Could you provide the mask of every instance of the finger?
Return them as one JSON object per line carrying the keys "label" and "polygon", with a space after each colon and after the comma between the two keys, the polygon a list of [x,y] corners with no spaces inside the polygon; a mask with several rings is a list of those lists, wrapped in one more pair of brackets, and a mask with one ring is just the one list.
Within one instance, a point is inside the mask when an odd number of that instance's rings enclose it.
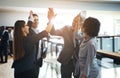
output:
{"label": "finger", "polygon": [[30,15],[34,14],[33,13],[32,9],[30,12]]}

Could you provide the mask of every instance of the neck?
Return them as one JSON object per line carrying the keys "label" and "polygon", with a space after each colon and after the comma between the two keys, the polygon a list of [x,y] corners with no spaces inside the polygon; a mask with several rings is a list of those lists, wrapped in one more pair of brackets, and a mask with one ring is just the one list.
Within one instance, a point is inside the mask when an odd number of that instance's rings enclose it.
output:
{"label": "neck", "polygon": [[27,36],[27,33],[24,32],[23,35],[26,36]]}
{"label": "neck", "polygon": [[86,34],[85,34],[85,38],[88,39],[92,38],[88,35]]}

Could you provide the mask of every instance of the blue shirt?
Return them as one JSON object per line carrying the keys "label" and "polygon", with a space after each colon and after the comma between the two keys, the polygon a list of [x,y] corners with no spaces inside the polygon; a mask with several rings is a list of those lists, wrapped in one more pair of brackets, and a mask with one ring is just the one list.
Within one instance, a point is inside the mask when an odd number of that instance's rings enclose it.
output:
{"label": "blue shirt", "polygon": [[97,63],[96,54],[97,41],[96,38],[84,39],[86,38],[84,38],[79,47],[79,58],[77,62],[77,67],[76,65],[77,69],[77,74],[78,72],[80,76],[78,77],[81,78],[81,76],[82,74],[86,76],[88,78],[98,78],[99,72],[99,68]]}

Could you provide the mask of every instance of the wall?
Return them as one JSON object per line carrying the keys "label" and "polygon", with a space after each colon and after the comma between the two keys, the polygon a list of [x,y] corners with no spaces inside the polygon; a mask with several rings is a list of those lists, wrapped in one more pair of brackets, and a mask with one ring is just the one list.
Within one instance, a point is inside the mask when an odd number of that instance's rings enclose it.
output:
{"label": "wall", "polygon": [[0,12],[0,26],[4,25],[5,26],[14,26],[15,21],[18,20],[27,20],[28,14],[29,13],[21,12]]}
{"label": "wall", "polygon": [[[7,26],[13,26],[15,21],[19,19],[23,19],[23,20],[27,21],[27,19],[29,12],[30,8],[34,8],[32,10],[37,8],[37,10],[41,11],[41,8],[47,9],[48,7],[52,7],[56,9],[61,9],[78,10],[85,10],[89,11],[87,13],[88,15],[96,17],[100,19],[101,22],[102,20],[102,29],[101,33],[105,33],[103,32],[106,31],[111,34],[114,34],[116,30],[115,31],[115,26],[114,21],[117,17],[117,19],[120,18],[120,10],[119,6],[120,8],[119,2],[120,4],[119,0],[118,2],[106,2],[98,0],[98,2],[96,1],[88,1],[84,2],[86,1],[74,0],[76,1],[72,0],[55,0],[57,1],[53,0],[30,0],[32,1],[26,0],[18,0],[20,1],[14,0],[4,0],[0,1],[0,26],[4,25]],[[41,25],[45,26],[46,24],[46,22],[42,20],[46,20],[46,13],[48,12],[45,11],[43,16],[45,17],[45,18],[40,18],[41,21],[42,19]],[[104,27],[107,27],[108,29],[107,31]],[[7,8],[10,7],[12,8]],[[107,20],[108,19],[110,20]],[[112,31],[109,31],[110,30]]]}
{"label": "wall", "polygon": [[98,18],[100,20],[101,24],[100,34],[103,35],[117,35],[119,33],[120,35],[120,31],[117,33],[115,32],[119,30],[120,30],[120,29],[117,28],[119,28],[116,23],[116,20],[120,19],[120,11],[101,11],[97,10],[99,11],[95,11],[91,10],[93,11],[87,11],[87,17],[90,16]]}
{"label": "wall", "polygon": [[51,7],[55,8],[74,9],[89,10],[112,10],[117,11],[119,10],[120,12],[120,8],[118,7],[120,7],[119,3],[120,5],[120,1],[110,0],[1,0],[0,2],[0,6],[6,6],[21,7],[29,7],[42,8],[46,8]]}
{"label": "wall", "polygon": [[[92,10],[87,10],[87,17],[91,16],[94,17],[98,18],[99,19],[101,23],[101,27],[100,34],[112,35],[116,34],[116,31],[118,31],[117,34],[120,33],[120,31],[117,30],[120,30],[120,27],[117,26],[116,21],[116,20],[120,19],[120,11],[108,11]],[[27,21],[28,19],[27,20],[29,13],[29,11],[11,11],[13,12],[9,11],[2,11],[4,12],[0,12],[0,26],[4,25],[5,26],[14,26],[15,21],[18,20],[23,20]],[[60,28],[65,25],[70,25],[72,24],[72,20],[75,15],[79,12],[79,10],[74,12],[73,12],[74,10],[65,13],[65,12],[62,13],[62,10],[60,10],[60,13],[58,10],[57,14],[58,14],[56,18],[56,22],[58,22],[54,25],[56,25],[56,28]],[[46,26],[47,22],[47,14],[46,10],[44,11],[42,12],[44,13],[38,13],[40,21],[39,19],[39,23],[40,22],[39,24],[41,25],[37,28],[41,28],[42,26],[43,30]],[[64,14],[66,15],[61,15]],[[58,25],[59,24],[61,25]]]}

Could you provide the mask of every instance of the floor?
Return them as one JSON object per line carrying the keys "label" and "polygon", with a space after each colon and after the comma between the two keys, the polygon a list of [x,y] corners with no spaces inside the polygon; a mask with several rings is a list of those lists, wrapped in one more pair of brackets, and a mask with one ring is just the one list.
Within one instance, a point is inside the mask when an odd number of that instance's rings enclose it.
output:
{"label": "floor", "polygon": [[[40,68],[39,78],[61,78],[60,75],[60,65],[56,60],[56,59],[52,57],[52,58],[48,56],[49,57],[45,59],[43,64],[42,68]],[[100,63],[101,67],[101,78],[120,78],[120,65],[113,64],[113,60],[108,58],[103,58],[101,62],[99,61],[101,64]],[[11,67],[13,61],[11,57],[9,57],[8,63],[0,64],[0,78],[14,78],[13,75],[14,74],[13,71],[14,71]]]}

